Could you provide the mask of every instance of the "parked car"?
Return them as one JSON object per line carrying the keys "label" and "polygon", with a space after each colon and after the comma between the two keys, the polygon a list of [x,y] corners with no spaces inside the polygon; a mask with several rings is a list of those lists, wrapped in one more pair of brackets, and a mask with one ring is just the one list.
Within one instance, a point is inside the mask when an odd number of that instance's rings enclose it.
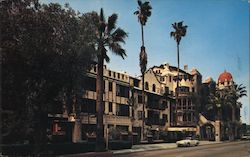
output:
{"label": "parked car", "polygon": [[179,147],[183,146],[184,147],[194,146],[198,146],[199,144],[199,140],[196,139],[192,137],[185,137],[187,138],[176,142],[177,146]]}
{"label": "parked car", "polygon": [[241,136],[241,140],[250,140],[250,134],[245,134]]}

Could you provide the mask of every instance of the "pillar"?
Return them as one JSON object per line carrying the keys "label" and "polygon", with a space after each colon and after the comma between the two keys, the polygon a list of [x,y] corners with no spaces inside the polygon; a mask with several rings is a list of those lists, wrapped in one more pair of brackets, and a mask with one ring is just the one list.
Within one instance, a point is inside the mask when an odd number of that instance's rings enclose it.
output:
{"label": "pillar", "polygon": [[81,127],[81,123],[80,119],[76,119],[74,123],[72,135],[72,142],[75,143],[79,142],[83,139],[82,138],[81,130],[82,132]]}
{"label": "pillar", "polygon": [[215,141],[218,141],[216,142],[221,141],[221,122],[218,120],[216,120],[215,123]]}

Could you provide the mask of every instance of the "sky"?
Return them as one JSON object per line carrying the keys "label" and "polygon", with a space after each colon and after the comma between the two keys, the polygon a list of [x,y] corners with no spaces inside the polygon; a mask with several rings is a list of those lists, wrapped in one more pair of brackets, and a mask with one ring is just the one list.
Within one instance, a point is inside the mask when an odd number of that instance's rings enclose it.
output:
{"label": "sky", "polygon": [[[247,92],[248,96],[241,99],[243,105],[241,110],[242,122],[250,124],[249,104],[250,102],[249,98],[250,92],[249,80],[250,66],[249,60],[250,56],[249,51],[249,17],[250,5],[247,0],[156,0],[149,0],[152,7],[152,14],[149,18],[144,29],[145,45],[148,56],[148,68],[165,63],[169,63],[170,65],[177,66],[176,42],[170,36],[170,32],[173,31],[171,24],[175,22],[184,21],[184,25],[188,26],[186,36],[182,38],[180,45],[180,66],[182,69],[184,65],[188,65],[188,69],[197,68],[202,75],[204,80],[210,76],[216,81],[221,73],[223,73],[225,70],[231,73],[234,81],[238,84],[242,84],[247,87]],[[141,43],[141,32],[139,23],[137,17],[133,14],[137,9],[138,4],[136,0],[40,0],[41,3],[50,3],[50,2],[63,4],[68,3],[75,10],[84,13],[95,11],[99,13],[101,8],[103,8],[106,19],[114,13],[118,14],[118,21],[117,26],[128,32],[128,38],[123,46],[126,51],[127,56],[125,60],[112,54],[112,52],[109,53],[111,60],[107,67],[116,71],[124,71],[133,76],[140,76],[139,59],[139,54]]]}

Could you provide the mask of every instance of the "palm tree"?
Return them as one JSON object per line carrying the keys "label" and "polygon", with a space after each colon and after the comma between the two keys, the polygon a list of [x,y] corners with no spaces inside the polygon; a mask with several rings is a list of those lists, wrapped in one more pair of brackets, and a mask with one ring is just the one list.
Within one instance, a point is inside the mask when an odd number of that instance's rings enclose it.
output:
{"label": "palm tree", "polygon": [[143,26],[145,26],[148,18],[149,17],[151,16],[151,11],[152,7],[150,6],[149,2],[145,2],[143,3],[139,0],[138,1],[138,10],[133,13],[138,16],[138,21],[139,21],[141,26],[142,44],[139,57],[140,59],[140,68],[142,76],[142,101],[143,107],[142,124],[142,133],[141,140],[143,140],[145,136],[144,137],[144,132],[145,114],[145,109],[144,84],[144,76],[147,66],[147,55],[146,50],[144,44],[144,33]]}
{"label": "palm tree", "polygon": [[112,51],[115,55],[122,56],[123,60],[126,55],[125,50],[121,47],[121,43],[125,43],[124,39],[127,37],[127,33],[123,30],[120,28],[116,28],[117,17],[118,18],[117,14],[113,14],[109,17],[107,23],[105,20],[103,12],[103,9],[101,9],[99,19],[98,30],[96,33],[98,39],[97,42],[97,52],[98,50],[97,59],[97,74],[96,85],[97,99],[96,103],[97,109],[97,118],[96,147],[96,151],[102,151],[105,149],[104,144],[104,139],[103,134],[104,136],[103,123],[103,111],[104,113],[103,95],[104,91],[103,86],[103,72],[104,60],[109,63],[109,58],[107,54],[107,48]]}
{"label": "palm tree", "polygon": [[232,110],[232,121],[235,121],[235,110],[236,108],[240,108],[242,104],[239,102],[237,101],[244,96],[248,96],[247,95],[246,87],[241,84],[239,85],[235,84],[233,85],[232,85],[227,88],[228,92],[227,99],[228,97],[228,104],[231,106]]}
{"label": "palm tree", "polygon": [[180,22],[172,24],[173,29],[174,27],[175,32],[171,32],[170,35],[170,37],[173,37],[177,44],[177,60],[178,64],[177,77],[176,99],[176,125],[177,123],[177,110],[178,98],[179,82],[179,63],[180,65],[179,56],[179,45],[182,38],[183,37],[186,35],[186,31],[188,26],[184,25],[183,26],[183,21]]}
{"label": "palm tree", "polygon": [[206,110],[207,108],[208,112],[210,112],[214,111],[216,116],[215,119],[216,120],[221,120],[222,116],[221,114],[222,110],[222,107],[224,107],[226,103],[226,95],[227,93],[225,89],[221,89],[221,90],[218,89],[214,92],[216,93],[210,93],[209,97],[208,98],[208,102],[210,103],[206,104]]}

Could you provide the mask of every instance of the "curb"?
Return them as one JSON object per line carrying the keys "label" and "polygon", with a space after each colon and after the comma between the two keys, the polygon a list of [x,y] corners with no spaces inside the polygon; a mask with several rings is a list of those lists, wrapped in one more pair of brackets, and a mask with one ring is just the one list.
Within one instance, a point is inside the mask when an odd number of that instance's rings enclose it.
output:
{"label": "curb", "polygon": [[[114,155],[115,154],[121,154],[132,153],[137,152],[148,151],[161,150],[166,149],[170,149],[179,148],[175,145],[170,145],[168,146],[162,146],[156,147],[158,146],[153,147],[149,148],[151,147],[142,148],[134,149],[126,149],[114,151],[112,151]],[[202,146],[207,145],[211,145],[220,144],[224,142],[212,142],[210,143],[204,143],[199,145]]]}
{"label": "curb", "polygon": [[114,152],[109,151],[105,152],[90,152],[86,153],[72,154],[59,156],[62,157],[101,157],[99,156],[104,157],[112,157],[113,153]]}

